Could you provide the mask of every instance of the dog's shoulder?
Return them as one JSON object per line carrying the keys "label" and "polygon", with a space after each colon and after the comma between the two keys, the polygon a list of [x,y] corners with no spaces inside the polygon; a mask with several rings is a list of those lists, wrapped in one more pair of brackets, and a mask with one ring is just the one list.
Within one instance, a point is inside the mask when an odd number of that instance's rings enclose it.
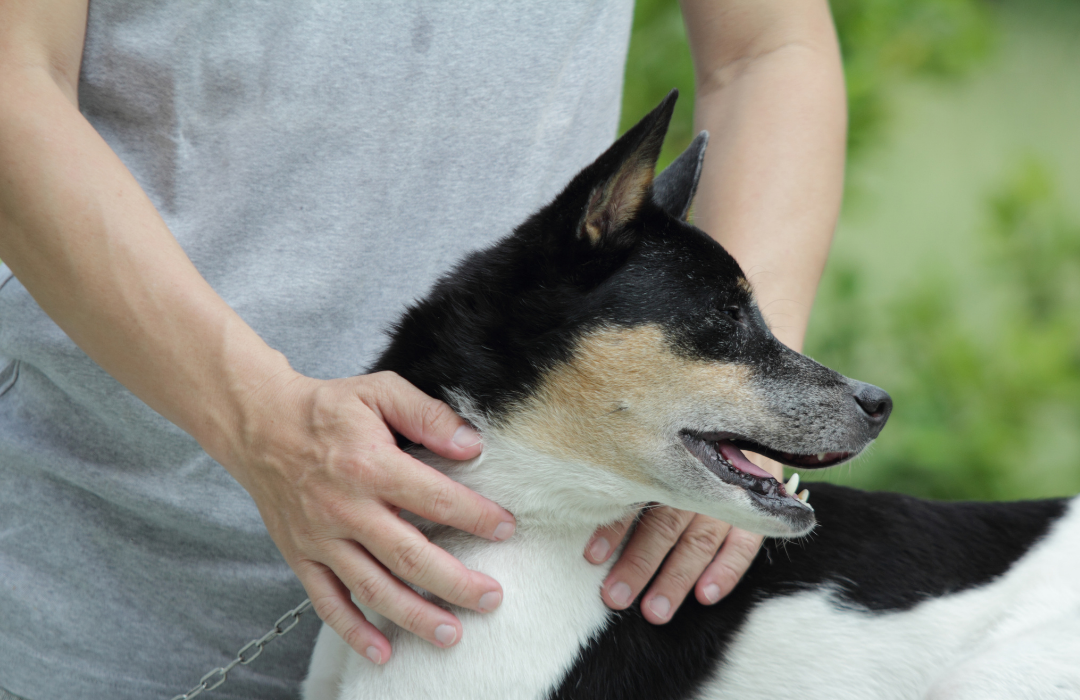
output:
{"label": "dog's shoulder", "polygon": [[786,592],[787,581],[796,580],[795,586],[835,584],[843,599],[871,610],[906,610],[927,598],[958,592],[987,583],[1005,572],[1047,534],[1052,525],[1065,513],[1069,501],[1061,499],[1009,502],[952,502],[932,501],[894,493],[861,491],[830,484],[811,484],[818,526],[806,539],[772,543],[765,549],[768,563],[762,563],[760,583],[774,595]]}
{"label": "dog's shoulder", "polygon": [[[658,627],[647,622],[636,607],[613,616],[610,625],[593,639],[552,697],[561,700],[592,697],[670,699],[690,697],[717,673],[739,643],[751,614],[800,594],[810,594],[828,608],[856,619],[887,612],[904,613],[922,602],[990,584],[1004,574],[1040,542],[1069,509],[1069,500],[1050,500],[1004,503],[935,502],[892,493],[872,493],[824,483],[809,484],[819,525],[809,536],[796,540],[767,540],[744,579],[729,596],[714,606],[701,605],[690,595],[670,623]],[[776,659],[761,658],[761,674],[769,675]],[[1080,508],[1072,508],[1072,521],[1080,517]],[[793,633],[799,624],[792,619],[787,631]]]}

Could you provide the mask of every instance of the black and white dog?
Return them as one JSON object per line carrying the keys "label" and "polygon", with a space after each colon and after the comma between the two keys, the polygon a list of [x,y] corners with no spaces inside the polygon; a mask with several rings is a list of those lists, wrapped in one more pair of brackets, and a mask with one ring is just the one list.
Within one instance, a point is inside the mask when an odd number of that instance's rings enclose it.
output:
{"label": "black and white dog", "polygon": [[[514,537],[498,544],[421,522],[429,537],[470,567],[498,578],[506,594],[502,606],[488,615],[455,608],[465,627],[462,642],[440,650],[365,610],[395,646],[393,658],[380,668],[355,655],[327,626],[322,630],[304,689],[306,700],[414,699],[847,698],[1080,698],[1080,515],[1074,501],[1050,501],[1004,504],[938,503],[815,484],[813,509],[793,486],[763,476],[740,452],[746,448],[799,468],[828,467],[853,457],[879,434],[892,405],[879,388],[846,378],[779,344],[763,322],[741,269],[719,244],[684,220],[697,184],[706,134],[653,182],[655,164],[674,103],[674,93],[572,181],[562,194],[495,246],[470,256],[403,317],[376,369],[395,371],[465,415],[485,436],[482,457],[455,464],[418,449],[416,455],[515,513],[519,527]],[[581,553],[595,529],[650,501],[696,511],[776,538],[767,544],[731,596],[709,608],[689,598],[666,626],[652,626],[634,609],[613,613],[598,592],[609,567],[589,564]]]}

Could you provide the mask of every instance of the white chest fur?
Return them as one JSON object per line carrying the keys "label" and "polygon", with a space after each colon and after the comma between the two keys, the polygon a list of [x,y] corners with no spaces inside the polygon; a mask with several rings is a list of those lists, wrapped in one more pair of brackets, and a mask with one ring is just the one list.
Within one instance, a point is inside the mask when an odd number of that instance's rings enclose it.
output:
{"label": "white chest fur", "polygon": [[455,609],[463,625],[463,639],[451,649],[438,649],[365,610],[365,614],[387,635],[394,649],[392,658],[379,668],[345,647],[336,634],[324,626],[317,645],[310,680],[305,686],[304,700],[463,698],[502,700],[538,700],[544,698],[562,678],[586,642],[602,626],[609,612],[600,599],[599,589],[608,567],[590,565],[581,554],[591,532],[564,533],[563,537],[539,536],[520,530],[511,540],[496,544],[461,539],[450,551],[469,567],[493,575],[504,587],[504,601],[498,610],[484,615],[465,610]]}
{"label": "white chest fur", "polygon": [[[518,531],[506,542],[492,543],[446,528],[429,529],[429,538],[471,568],[492,576],[503,586],[504,598],[498,610],[485,614],[454,608],[463,626],[462,640],[452,648],[442,650],[404,631],[372,611],[364,610],[364,615],[388,637],[393,649],[391,659],[379,668],[350,650],[328,626],[321,630],[303,692],[304,700],[459,698],[502,700],[541,700],[558,684],[589,639],[601,628],[611,611],[602,602],[599,589],[614,559],[601,567],[588,563],[582,553],[596,526],[620,518],[626,509],[612,506],[612,495],[626,489],[621,483],[542,456],[501,438],[495,431],[486,431],[484,456],[470,463],[450,464],[426,452],[417,456],[447,471],[456,479],[507,506],[518,518]],[[615,502],[633,502],[633,494],[619,494]],[[572,481],[566,475],[578,473]]]}

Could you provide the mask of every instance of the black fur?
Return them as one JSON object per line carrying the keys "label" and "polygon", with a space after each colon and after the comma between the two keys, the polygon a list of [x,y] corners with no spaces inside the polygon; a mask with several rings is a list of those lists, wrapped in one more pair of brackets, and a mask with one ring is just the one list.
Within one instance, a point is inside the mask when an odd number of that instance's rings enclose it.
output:
{"label": "black fur", "polygon": [[[702,140],[660,180],[655,193],[649,183],[674,100],[673,94],[584,171],[550,204],[493,247],[469,256],[403,317],[374,370],[394,370],[427,393],[462,408],[455,399],[463,395],[494,424],[507,417],[516,403],[530,395],[548,369],[568,360],[582,335],[598,327],[655,324],[662,329],[673,351],[688,357],[744,365],[782,394],[797,383],[858,393],[864,389],[780,344],[766,327],[735,260],[715,241],[683,220],[700,170]],[[887,494],[869,494],[818,483],[813,489],[819,528],[807,539],[785,543],[769,542],[734,592],[717,606],[700,606],[691,596],[668,625],[652,626],[634,609],[617,614],[583,654],[552,698],[686,698],[713,672],[737,630],[757,601],[821,585],[838,586],[837,604],[864,608],[863,614],[908,609],[921,600],[980,585],[1001,574],[1036,541],[1062,512],[1063,501],[1010,504],[942,504]],[[800,432],[804,406],[792,402],[777,410],[791,431]],[[868,421],[859,447],[879,431],[884,417]]]}
{"label": "black fur", "polygon": [[568,360],[580,336],[597,327],[655,324],[663,328],[675,351],[690,357],[740,363],[781,380],[789,373],[815,374],[822,385],[843,383],[843,378],[780,344],[770,332],[741,281],[744,275],[735,260],[709,236],[664,210],[666,206],[682,216],[696,185],[704,138],[661,177],[662,205],[653,200],[651,189],[634,206],[635,216],[622,227],[605,229],[599,242],[589,240],[580,229],[601,188],[624,175],[629,163],[652,173],[674,101],[675,92],[573,180],[555,200],[494,246],[471,255],[437,283],[431,294],[408,311],[393,331],[390,345],[371,370],[394,370],[427,393],[455,405],[454,395],[465,395],[493,421],[531,391],[548,368]]}
{"label": "black fur", "polygon": [[[1054,500],[1006,503],[948,503],[927,501],[892,493],[868,493],[829,484],[809,484],[819,525],[811,535],[799,540],[780,542],[768,539],[749,571],[729,596],[714,606],[701,606],[691,594],[668,624],[657,627],[644,620],[637,606],[615,615],[603,632],[589,646],[552,696],[553,700],[645,698],[667,700],[687,698],[717,671],[731,641],[755,605],[769,599],[825,585],[836,586],[838,607],[854,607],[866,614],[908,610],[922,601],[986,584],[1002,574],[1046,534],[1053,522],[1063,514],[1066,501]],[[770,674],[771,661],[763,658],[762,674]]]}
{"label": "black fur", "polygon": [[702,131],[691,143],[686,150],[657,177],[653,186],[653,199],[659,206],[676,219],[686,221],[697,190],[709,137],[708,132]]}

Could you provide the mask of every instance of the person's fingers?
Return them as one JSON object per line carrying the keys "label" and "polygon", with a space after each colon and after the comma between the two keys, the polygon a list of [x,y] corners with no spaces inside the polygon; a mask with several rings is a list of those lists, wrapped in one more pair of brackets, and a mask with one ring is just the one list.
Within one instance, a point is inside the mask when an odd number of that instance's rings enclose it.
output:
{"label": "person's fingers", "polygon": [[695,514],[663,506],[647,509],[640,518],[636,529],[623,551],[606,578],[602,591],[604,602],[613,609],[620,610],[628,607],[657,570]]}
{"label": "person's fingers", "polygon": [[601,564],[609,558],[619,543],[621,543],[628,530],[635,520],[635,514],[613,524],[599,528],[593,535],[586,547],[585,552],[586,559],[594,564]]}
{"label": "person's fingers", "polygon": [[384,635],[364,617],[351,600],[349,590],[327,566],[311,561],[297,565],[295,569],[311,600],[313,609],[321,620],[329,626],[356,652],[379,666],[390,658],[391,645]]}
{"label": "person's fingers", "polygon": [[711,605],[729,594],[749,568],[757,554],[763,540],[763,536],[736,528],[731,528],[717,556],[698,579],[695,589],[696,599],[703,604]]}
{"label": "person's fingers", "polygon": [[731,527],[727,523],[697,514],[684,531],[671,551],[649,589],[642,597],[641,610],[646,620],[654,624],[667,623],[703,574],[714,560]]}
{"label": "person's fingers", "polygon": [[466,460],[478,456],[482,450],[482,442],[480,434],[445,403],[429,396],[396,373],[390,372],[381,372],[365,376],[366,385],[375,389],[362,392],[361,397],[380,417],[383,421],[408,439],[423,445],[437,454],[455,460]]}
{"label": "person's fingers", "polygon": [[[430,542],[418,529],[398,517],[385,513],[389,517],[378,518],[377,531],[368,530],[361,545],[396,576],[433,594],[448,603],[480,612],[490,612],[501,604],[503,593],[498,581],[485,574],[471,570],[446,551]],[[370,606],[385,616],[395,619],[392,614],[379,607]]]}
{"label": "person's fingers", "polygon": [[440,647],[451,646],[461,639],[462,631],[460,621],[448,611],[425,599],[393,575],[357,543],[339,540],[333,548],[333,572],[349,590],[359,603],[377,612],[404,629]]}
{"label": "person's fingers", "polygon": [[414,513],[427,520],[449,526],[491,540],[501,541],[511,537],[516,527],[516,521],[508,511],[438,471],[407,455],[400,453],[395,457],[388,456],[387,473],[394,475],[382,487],[379,494],[386,502]]}

